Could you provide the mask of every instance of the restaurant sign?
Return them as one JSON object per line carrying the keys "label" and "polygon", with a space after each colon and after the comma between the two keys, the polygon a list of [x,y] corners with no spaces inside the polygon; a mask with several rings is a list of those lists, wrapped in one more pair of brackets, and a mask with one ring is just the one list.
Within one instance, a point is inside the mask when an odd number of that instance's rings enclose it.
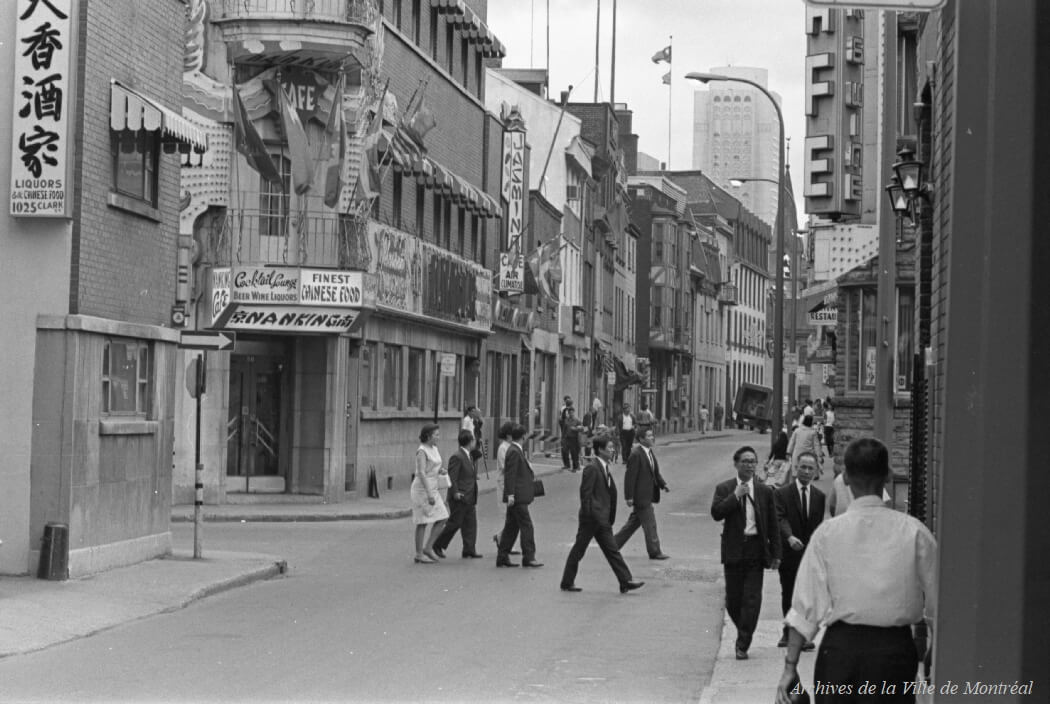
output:
{"label": "restaurant sign", "polygon": [[69,217],[69,151],[71,146],[69,110],[73,92],[71,69],[73,50],[72,19],[72,0],[18,0],[14,30],[13,97],[12,102],[10,215],[22,217]]}
{"label": "restaurant sign", "polygon": [[375,307],[376,286],[371,275],[364,272],[288,267],[245,266],[216,268],[211,271],[211,327],[226,329],[310,332],[346,332],[363,310]]}

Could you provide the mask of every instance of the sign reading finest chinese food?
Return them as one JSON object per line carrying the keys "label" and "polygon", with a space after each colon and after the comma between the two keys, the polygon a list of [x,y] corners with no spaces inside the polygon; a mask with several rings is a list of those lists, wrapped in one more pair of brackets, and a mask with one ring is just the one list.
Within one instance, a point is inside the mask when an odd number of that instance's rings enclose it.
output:
{"label": "sign reading finest chinese food", "polygon": [[69,217],[68,188],[68,150],[70,145],[68,103],[72,95],[70,74],[72,51],[71,18],[72,0],[18,0],[15,31],[11,167],[10,214],[16,216],[43,217]]}

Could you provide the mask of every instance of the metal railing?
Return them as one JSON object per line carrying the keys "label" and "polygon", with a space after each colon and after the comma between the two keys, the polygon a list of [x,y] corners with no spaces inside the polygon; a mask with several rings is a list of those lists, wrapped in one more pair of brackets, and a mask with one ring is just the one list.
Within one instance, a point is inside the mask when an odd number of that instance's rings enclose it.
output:
{"label": "metal railing", "polygon": [[222,19],[278,19],[370,25],[376,19],[378,12],[376,0],[222,0]]}
{"label": "metal railing", "polygon": [[231,209],[227,214],[221,229],[212,243],[212,257],[217,265],[258,264],[301,265],[344,267],[351,266],[354,241],[349,224],[335,215],[282,215],[263,212]]}

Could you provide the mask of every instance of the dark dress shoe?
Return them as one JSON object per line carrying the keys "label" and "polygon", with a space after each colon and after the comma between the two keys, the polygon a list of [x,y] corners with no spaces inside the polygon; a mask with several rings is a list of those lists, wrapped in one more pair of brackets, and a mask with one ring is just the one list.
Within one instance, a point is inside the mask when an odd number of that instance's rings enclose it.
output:
{"label": "dark dress shoe", "polygon": [[464,558],[481,558],[484,556],[480,554],[475,552],[470,552],[472,553],[463,553],[462,556]]}
{"label": "dark dress shoe", "polygon": [[635,590],[641,588],[645,584],[644,582],[628,581],[620,585],[620,592],[624,594],[631,590]]}
{"label": "dark dress shoe", "polygon": [[436,546],[432,548],[433,552],[440,558],[444,559],[446,556],[443,549],[436,547]]}
{"label": "dark dress shoe", "polygon": [[806,642],[801,648],[802,651],[813,651],[815,648],[815,644],[812,642]]}
{"label": "dark dress shoe", "polygon": [[519,567],[518,563],[514,563],[507,560],[497,560],[496,565],[498,567]]}
{"label": "dark dress shoe", "polygon": [[735,654],[736,660],[747,660],[749,657],[747,651],[740,648],[736,648]]}
{"label": "dark dress shoe", "polygon": [[522,567],[542,567],[543,563],[534,560],[532,561],[526,561],[522,563]]}
{"label": "dark dress shoe", "polygon": [[583,589],[574,585],[569,585],[567,586],[562,586],[560,587],[562,591],[571,592],[579,592]]}
{"label": "dark dress shoe", "polygon": [[650,557],[650,559],[657,560],[665,560],[670,558],[670,556],[662,553],[658,554]]}

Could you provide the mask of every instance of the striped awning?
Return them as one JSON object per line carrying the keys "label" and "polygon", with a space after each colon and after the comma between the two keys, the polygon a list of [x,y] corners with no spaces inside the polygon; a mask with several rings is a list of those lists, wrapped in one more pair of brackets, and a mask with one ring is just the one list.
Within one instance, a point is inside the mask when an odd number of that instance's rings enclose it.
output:
{"label": "striped awning", "polygon": [[430,5],[440,13],[453,13],[463,15],[467,10],[465,3],[461,0],[431,0]]}
{"label": "striped awning", "polygon": [[206,152],[208,148],[208,140],[205,131],[177,113],[111,79],[111,129],[117,132],[160,131],[167,140],[182,144],[198,153]]}
{"label": "striped awning", "polygon": [[431,6],[439,12],[447,15],[446,22],[451,26],[461,31],[468,40],[482,45],[481,52],[485,57],[506,57],[506,49],[484,22],[474,11],[461,0],[431,0]]}

